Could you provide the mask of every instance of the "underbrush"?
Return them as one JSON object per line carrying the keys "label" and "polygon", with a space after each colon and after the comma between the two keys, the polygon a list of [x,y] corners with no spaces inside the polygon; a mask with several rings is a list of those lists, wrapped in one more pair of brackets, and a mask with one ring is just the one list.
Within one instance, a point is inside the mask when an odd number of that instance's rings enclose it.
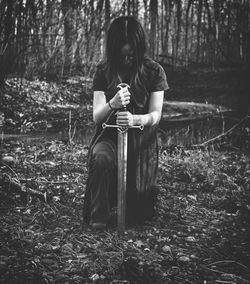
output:
{"label": "underbrush", "polygon": [[[250,181],[249,150],[249,125],[238,126],[232,140],[232,131],[209,143],[210,147],[187,148],[174,146],[163,146],[160,153],[158,184],[159,192],[155,218],[149,222],[135,226],[128,226],[124,235],[119,237],[115,226],[103,232],[93,231],[82,222],[82,211],[85,192],[87,172],[86,164],[88,147],[72,140],[75,125],[68,123],[74,121],[85,126],[90,120],[90,100],[87,80],[76,78],[59,85],[54,83],[9,79],[1,97],[0,126],[3,133],[28,132],[60,127],[70,130],[68,139],[54,140],[38,137],[22,140],[21,136],[13,140],[2,139],[1,144],[0,171],[0,245],[1,249],[0,262],[0,283],[14,284],[75,283],[84,283],[171,284],[176,283],[205,284],[243,284],[250,283],[250,227]],[[192,79],[173,76],[170,82],[179,81],[169,94],[182,101],[189,89],[188,98],[203,102],[211,92],[208,102],[215,102],[219,93],[222,103],[230,90],[234,103],[237,99],[244,105],[245,99],[239,100],[235,95],[238,86],[245,90],[245,85],[240,84],[240,77],[230,81],[223,75],[222,86],[217,73],[213,73],[210,79],[200,74],[193,74]],[[244,149],[239,147],[244,143],[248,143]],[[213,90],[210,83],[217,82]],[[227,88],[226,93],[224,86],[225,79]],[[233,89],[229,83],[235,85]]]}
{"label": "underbrush", "polygon": [[212,208],[217,208],[224,209],[235,213],[238,210],[249,211],[250,197],[249,189],[250,185],[250,175],[249,154],[239,151],[225,151],[191,150],[183,150],[181,151],[173,156],[169,156],[166,150],[162,152],[162,164],[166,166],[164,173],[167,180],[169,178],[174,185],[176,182],[185,184],[185,188],[184,192],[189,193],[195,192],[199,194],[211,193],[215,196],[217,200],[213,200],[208,205]]}
{"label": "underbrush", "polygon": [[68,124],[70,119],[80,124],[84,125],[91,115],[89,111],[91,104],[92,97],[91,82],[88,78],[77,76],[79,77],[69,78],[61,82],[49,82],[37,80],[31,81],[21,78],[10,78],[6,80],[5,87],[0,90],[0,128],[5,133],[27,133],[37,131],[45,131],[65,128]]}
{"label": "underbrush", "polygon": [[119,236],[114,227],[102,232],[92,231],[82,223],[82,211],[87,173],[86,160],[88,147],[78,144],[69,144],[58,141],[39,141],[35,140],[30,142],[12,141],[4,143],[0,177],[1,223],[0,243],[1,242],[0,282],[5,283],[250,283],[249,262],[250,258],[249,235],[250,204],[249,187],[250,180],[249,155],[239,151],[220,151],[194,150],[177,147],[175,152],[171,152],[166,148],[160,152],[159,186],[160,190],[155,219],[142,225],[128,227],[124,236]]}

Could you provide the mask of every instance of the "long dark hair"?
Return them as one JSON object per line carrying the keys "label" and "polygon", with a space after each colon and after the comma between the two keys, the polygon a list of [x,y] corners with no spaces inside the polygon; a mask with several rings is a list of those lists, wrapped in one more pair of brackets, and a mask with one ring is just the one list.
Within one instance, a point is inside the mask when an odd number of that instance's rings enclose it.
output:
{"label": "long dark hair", "polygon": [[132,80],[133,84],[140,84],[141,82],[143,71],[143,62],[145,55],[146,50],[145,35],[143,28],[138,20],[131,16],[124,16],[117,18],[112,22],[110,26],[107,34],[106,47],[106,58],[108,70],[108,73],[111,79],[110,85],[114,85],[117,80],[118,76],[118,63],[120,60],[121,53],[121,49],[124,45],[128,43],[134,51],[134,65],[132,71]]}

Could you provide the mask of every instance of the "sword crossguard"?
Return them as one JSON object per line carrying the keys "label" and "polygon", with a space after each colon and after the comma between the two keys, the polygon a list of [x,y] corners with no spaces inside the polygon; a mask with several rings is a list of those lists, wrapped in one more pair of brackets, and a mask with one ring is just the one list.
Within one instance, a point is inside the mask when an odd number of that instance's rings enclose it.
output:
{"label": "sword crossguard", "polygon": [[128,126],[124,127],[117,125],[113,124],[109,125],[110,124],[103,123],[102,126],[104,128],[118,128],[116,129],[122,133],[126,132],[129,128],[136,128],[142,130],[144,129],[144,126],[142,125]]}

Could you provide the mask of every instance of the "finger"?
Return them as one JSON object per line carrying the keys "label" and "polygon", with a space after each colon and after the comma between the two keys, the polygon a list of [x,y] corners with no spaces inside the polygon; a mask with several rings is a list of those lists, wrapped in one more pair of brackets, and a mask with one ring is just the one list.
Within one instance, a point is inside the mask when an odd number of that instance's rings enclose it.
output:
{"label": "finger", "polygon": [[122,97],[120,99],[121,104],[122,103],[126,102],[131,99],[129,98],[131,97],[126,96]]}
{"label": "finger", "polygon": [[117,115],[117,119],[120,120],[128,120],[128,116],[127,112],[121,112]]}
{"label": "finger", "polygon": [[125,101],[127,104],[130,103],[130,98],[129,97],[125,99]]}
{"label": "finger", "polygon": [[124,98],[128,98],[132,95],[128,92],[127,92],[123,94]]}
{"label": "finger", "polygon": [[122,106],[125,106],[129,104],[130,102],[130,100],[128,99],[124,100],[123,99]]}
{"label": "finger", "polygon": [[122,119],[127,118],[127,113],[126,112],[122,112],[118,114],[117,117],[118,119]]}
{"label": "finger", "polygon": [[118,98],[121,100],[124,96],[124,92],[123,94],[122,90],[118,91],[117,95],[118,93]]}
{"label": "finger", "polygon": [[117,119],[116,124],[121,125],[127,125],[127,121],[123,120],[121,120]]}
{"label": "finger", "polygon": [[126,103],[130,102],[130,97],[125,97],[122,99],[122,103]]}

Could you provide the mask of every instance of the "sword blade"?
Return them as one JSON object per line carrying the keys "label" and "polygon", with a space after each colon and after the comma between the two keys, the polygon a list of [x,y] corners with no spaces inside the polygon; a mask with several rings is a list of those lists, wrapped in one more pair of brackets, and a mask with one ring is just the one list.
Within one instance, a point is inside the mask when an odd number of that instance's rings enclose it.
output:
{"label": "sword blade", "polygon": [[124,131],[118,131],[118,234],[123,234],[125,230],[125,224],[126,204],[126,195],[127,173],[127,159],[128,137],[128,131],[127,129]]}

